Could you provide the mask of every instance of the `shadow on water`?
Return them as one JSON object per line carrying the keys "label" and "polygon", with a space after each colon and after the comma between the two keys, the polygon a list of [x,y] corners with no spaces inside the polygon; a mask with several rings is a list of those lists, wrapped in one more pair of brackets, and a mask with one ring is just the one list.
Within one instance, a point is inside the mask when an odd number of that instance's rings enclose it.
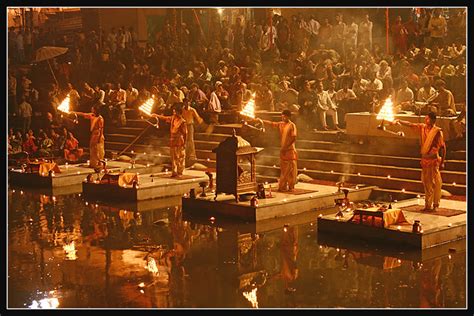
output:
{"label": "shadow on water", "polygon": [[53,196],[16,188],[8,190],[8,306],[16,308],[230,308],[385,308],[460,308],[466,306],[466,259],[465,244],[461,242],[426,252],[408,252],[392,248],[317,234],[317,213],[307,212],[291,217],[254,223],[237,222],[210,214],[199,216],[184,213],[172,200],[155,200],[145,205],[125,205],[118,202],[107,204],[84,200],[79,193]]}

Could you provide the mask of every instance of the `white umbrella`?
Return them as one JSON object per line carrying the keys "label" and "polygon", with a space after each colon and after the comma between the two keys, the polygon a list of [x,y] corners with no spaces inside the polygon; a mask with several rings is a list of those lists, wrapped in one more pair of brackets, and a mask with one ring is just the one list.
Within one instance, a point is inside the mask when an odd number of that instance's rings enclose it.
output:
{"label": "white umbrella", "polygon": [[53,71],[50,64],[49,60],[55,57],[65,54],[68,50],[68,48],[64,47],[45,46],[36,50],[34,62],[36,62],[47,61],[51,72],[57,84],[57,80]]}

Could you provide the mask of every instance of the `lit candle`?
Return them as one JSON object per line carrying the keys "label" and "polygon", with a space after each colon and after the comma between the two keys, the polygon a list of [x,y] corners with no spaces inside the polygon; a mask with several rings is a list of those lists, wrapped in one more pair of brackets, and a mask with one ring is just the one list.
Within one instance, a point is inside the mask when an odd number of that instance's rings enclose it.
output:
{"label": "lit candle", "polygon": [[360,171],[359,173],[357,173],[358,176],[362,176],[361,175]]}
{"label": "lit candle", "polygon": [[401,192],[405,192],[405,191],[404,187],[401,191]]}
{"label": "lit candle", "polygon": [[453,182],[453,186],[456,186],[456,182]]}
{"label": "lit candle", "polygon": [[448,226],[451,227],[452,225],[452,223],[448,223]]}
{"label": "lit candle", "polygon": [[143,282],[142,282],[137,286],[141,287],[145,287],[145,283]]}
{"label": "lit candle", "polygon": [[392,177],[389,175],[387,175],[387,178],[390,179]]}
{"label": "lit candle", "polygon": [[23,191],[21,189],[20,194],[23,195]]}
{"label": "lit candle", "polygon": [[333,169],[332,171],[331,169],[331,173],[334,173]]}
{"label": "lit candle", "polygon": [[210,217],[210,221],[215,221],[215,217]]}
{"label": "lit candle", "polygon": [[321,217],[324,215],[320,214],[318,216],[319,218],[323,218]]}
{"label": "lit candle", "polygon": [[86,201],[85,204],[87,207],[89,203]]}
{"label": "lit candle", "polygon": [[401,230],[401,226],[397,226],[397,230]]}
{"label": "lit candle", "polygon": [[452,257],[449,253],[448,258],[448,259],[452,259]]}
{"label": "lit candle", "polygon": [[134,154],[134,150],[132,150],[131,153]]}
{"label": "lit candle", "polygon": [[78,171],[77,170],[77,174],[80,174],[82,172]]}
{"label": "lit candle", "polygon": [[306,167],[304,167],[303,170],[306,171]]}

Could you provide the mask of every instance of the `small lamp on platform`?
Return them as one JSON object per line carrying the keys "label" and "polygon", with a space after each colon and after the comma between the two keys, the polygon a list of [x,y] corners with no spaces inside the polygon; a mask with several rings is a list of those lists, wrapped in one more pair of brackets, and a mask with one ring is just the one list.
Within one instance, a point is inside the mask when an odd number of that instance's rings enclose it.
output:
{"label": "small lamp on platform", "polygon": [[422,232],[422,228],[419,220],[415,220],[413,225],[412,228],[412,232],[415,233],[420,233]]}
{"label": "small lamp on platform", "polygon": [[255,195],[251,198],[250,203],[251,207],[258,207],[259,202],[257,196]]}
{"label": "small lamp on platform", "polygon": [[200,195],[200,197],[206,197],[205,188],[206,188],[208,183],[205,181],[203,181],[199,183],[199,185],[202,189],[202,191]]}
{"label": "small lamp on platform", "polygon": [[86,181],[89,183],[93,182],[92,178],[93,178],[92,174],[88,174],[86,178]]}
{"label": "small lamp on platform", "polygon": [[208,186],[210,190],[212,190],[214,186],[213,181],[213,174],[211,172],[207,171],[204,173],[208,176],[209,180],[209,186]]}

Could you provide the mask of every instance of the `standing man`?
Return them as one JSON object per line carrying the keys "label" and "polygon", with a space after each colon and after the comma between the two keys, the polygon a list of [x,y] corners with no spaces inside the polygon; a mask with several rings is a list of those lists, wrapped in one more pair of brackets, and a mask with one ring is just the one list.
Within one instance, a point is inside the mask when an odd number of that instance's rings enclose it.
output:
{"label": "standing man", "polygon": [[[411,127],[419,130],[421,135],[421,160],[422,172],[421,179],[424,187],[425,195],[425,211],[435,211],[438,209],[441,197],[442,180],[440,172],[444,167],[444,163],[446,154],[446,146],[441,128],[435,125],[436,118],[436,114],[432,112],[425,116],[425,123],[413,123],[396,119],[393,123]],[[440,148],[442,152],[441,157],[439,155]]]}
{"label": "standing man", "polygon": [[78,115],[90,120],[90,141],[89,145],[90,157],[90,162],[89,167],[93,168],[96,170],[101,168],[100,161],[104,159],[105,154],[105,150],[104,123],[104,119],[99,113],[99,109],[97,105],[91,106],[91,113],[75,112]]}
{"label": "standing man", "polygon": [[370,52],[372,49],[372,35],[373,23],[370,19],[369,15],[367,14],[366,14],[363,21],[359,23],[358,36],[358,45],[360,45],[365,46]]}
{"label": "standing man", "polygon": [[192,165],[196,159],[195,147],[194,140],[194,128],[195,122],[200,125],[203,121],[203,120],[194,108],[190,106],[189,101],[186,99],[183,100],[184,106],[182,115],[186,122],[187,132],[186,142],[185,147],[185,165],[188,166]]}
{"label": "standing man", "polygon": [[297,152],[295,146],[295,144],[297,133],[296,125],[291,120],[291,111],[287,110],[282,110],[282,121],[278,122],[274,122],[263,120],[264,123],[279,129],[281,139],[280,158],[280,171],[281,169],[278,192],[283,192],[287,191],[292,192],[295,186],[297,178]]}
{"label": "standing man", "polygon": [[179,178],[183,173],[185,166],[185,149],[187,134],[187,129],[186,122],[182,115],[183,115],[183,103],[176,103],[173,107],[173,115],[169,116],[165,116],[153,113],[151,116],[163,120],[168,123],[170,123],[170,142],[169,142],[172,167],[172,173],[171,177]]}

